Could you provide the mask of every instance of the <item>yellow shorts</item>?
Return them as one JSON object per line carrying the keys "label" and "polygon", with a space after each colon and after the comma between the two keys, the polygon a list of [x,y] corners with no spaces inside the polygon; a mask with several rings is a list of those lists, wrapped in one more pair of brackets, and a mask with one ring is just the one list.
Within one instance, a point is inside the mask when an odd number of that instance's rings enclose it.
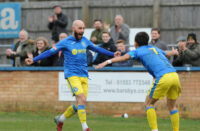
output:
{"label": "yellow shorts", "polygon": [[84,94],[87,99],[88,89],[88,79],[87,77],[83,77],[73,76],[68,78],[67,77],[68,86],[70,89],[73,97],[74,96],[79,95],[79,94],[84,93]]}
{"label": "yellow shorts", "polygon": [[180,97],[181,92],[181,88],[178,74],[175,72],[171,72],[173,73],[168,73],[164,75],[159,79],[154,80],[154,81],[149,91],[148,92],[148,96],[150,96],[152,98],[157,99],[161,99],[165,96],[169,99],[170,99],[174,100],[178,98],[179,95]]}

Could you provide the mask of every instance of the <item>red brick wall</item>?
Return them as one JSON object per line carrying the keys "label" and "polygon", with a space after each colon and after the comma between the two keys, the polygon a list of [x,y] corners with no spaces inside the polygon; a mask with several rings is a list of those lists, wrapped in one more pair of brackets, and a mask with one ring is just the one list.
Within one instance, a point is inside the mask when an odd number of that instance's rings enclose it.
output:
{"label": "red brick wall", "polygon": [[[64,111],[68,106],[74,102],[62,102],[58,101],[58,71],[0,71],[0,111],[23,111],[27,110],[32,111],[48,111],[52,112],[57,111]],[[179,98],[177,103],[178,107],[181,117],[194,118],[200,118],[200,71],[198,72],[179,72],[182,88],[182,94]],[[115,115],[119,115],[125,112],[131,115],[136,115],[140,116],[145,114],[144,103],[128,103],[96,102],[87,102],[87,112],[94,114]],[[165,98],[156,104],[156,108],[158,116],[167,117],[169,114],[166,107],[166,103]]]}

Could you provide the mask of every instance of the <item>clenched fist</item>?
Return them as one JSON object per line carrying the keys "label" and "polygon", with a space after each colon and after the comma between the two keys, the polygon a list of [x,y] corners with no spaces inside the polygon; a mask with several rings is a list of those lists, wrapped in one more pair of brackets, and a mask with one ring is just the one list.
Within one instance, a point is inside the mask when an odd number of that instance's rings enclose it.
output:
{"label": "clenched fist", "polygon": [[26,59],[25,60],[26,64],[29,65],[33,64],[33,59],[32,58],[28,58]]}

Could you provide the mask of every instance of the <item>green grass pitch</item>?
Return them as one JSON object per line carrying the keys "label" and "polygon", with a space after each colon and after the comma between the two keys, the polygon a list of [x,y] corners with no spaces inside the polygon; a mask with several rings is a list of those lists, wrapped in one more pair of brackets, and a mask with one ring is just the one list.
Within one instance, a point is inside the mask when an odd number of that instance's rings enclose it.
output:
{"label": "green grass pitch", "polygon": [[[0,112],[0,131],[56,131],[56,126],[54,122],[53,123],[53,119],[56,114],[57,113],[45,113],[39,112],[41,113],[24,112],[16,113],[4,112]],[[150,131],[147,121],[145,117],[130,117],[126,119],[124,118],[115,118],[110,116],[88,115],[87,120],[87,122],[90,128],[94,131]],[[180,131],[200,131],[200,120],[182,119],[180,121]],[[66,120],[64,124],[63,131],[81,131],[81,125],[77,116],[75,114],[75,116],[71,118]],[[168,119],[160,119],[159,117],[158,121],[159,131],[172,131],[171,126],[170,120]]]}

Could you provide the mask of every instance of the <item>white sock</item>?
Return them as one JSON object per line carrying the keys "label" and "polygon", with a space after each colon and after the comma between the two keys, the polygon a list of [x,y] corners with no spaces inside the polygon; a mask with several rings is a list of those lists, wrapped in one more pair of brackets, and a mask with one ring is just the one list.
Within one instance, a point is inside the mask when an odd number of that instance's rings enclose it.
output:
{"label": "white sock", "polygon": [[88,127],[87,123],[82,123],[82,125],[83,131],[85,131]]}
{"label": "white sock", "polygon": [[65,118],[66,119],[64,115],[65,114],[62,114],[59,119],[60,122],[64,122]]}
{"label": "white sock", "polygon": [[151,130],[154,131],[158,131],[158,129],[153,129],[155,130]]}

